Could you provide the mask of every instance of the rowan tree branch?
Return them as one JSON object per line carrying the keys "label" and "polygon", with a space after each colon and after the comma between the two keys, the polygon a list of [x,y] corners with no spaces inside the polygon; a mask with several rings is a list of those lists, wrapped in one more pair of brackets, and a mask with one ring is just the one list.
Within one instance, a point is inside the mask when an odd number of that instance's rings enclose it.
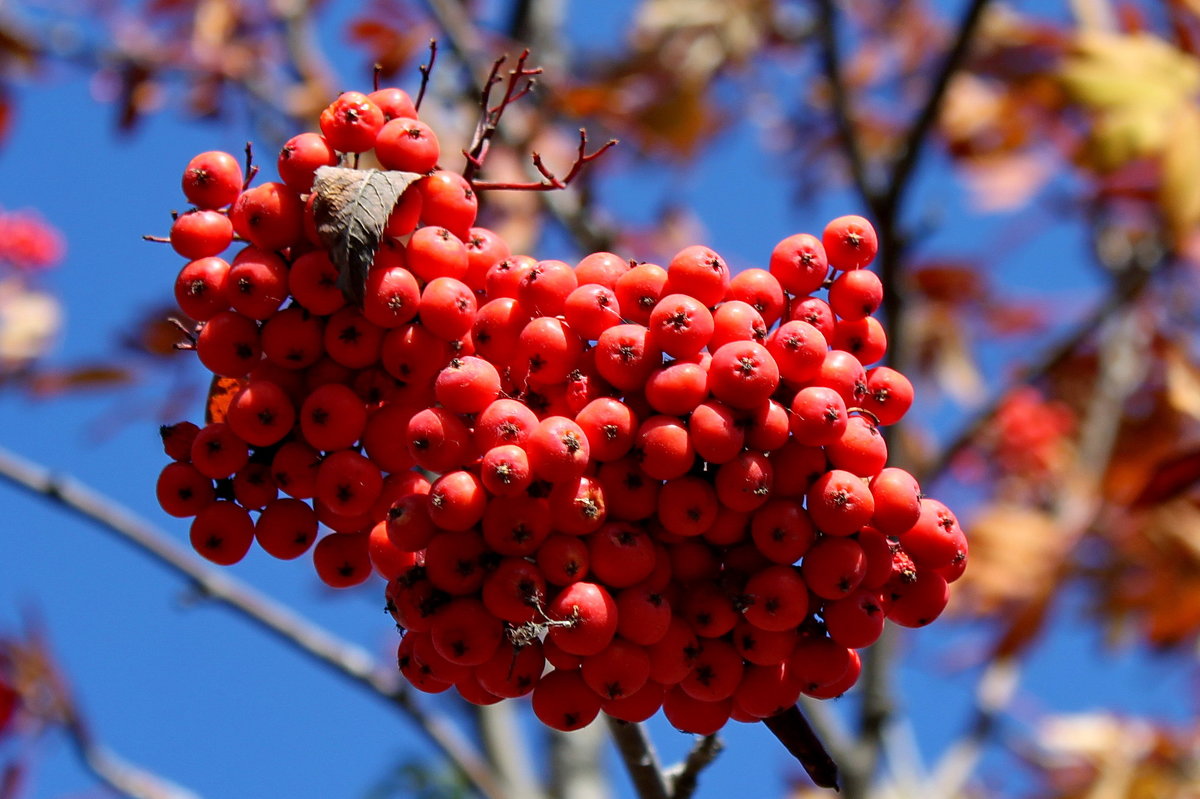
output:
{"label": "rowan tree branch", "polygon": [[690,799],[698,786],[698,779],[701,772],[714,761],[724,748],[723,742],[714,734],[703,736],[697,736],[695,743],[682,763],[667,772],[666,778],[670,788],[670,799]]}
{"label": "rowan tree branch", "polygon": [[606,717],[610,732],[640,799],[671,799],[668,790],[656,752],[650,739],[642,725]]}
{"label": "rowan tree branch", "polygon": [[891,167],[880,205],[887,215],[893,215],[899,206],[910,183],[929,135],[940,114],[945,95],[952,79],[962,65],[974,41],[989,0],[971,0],[958,26],[954,41],[936,72],[926,99],[906,135],[894,162]]}
{"label": "rowan tree branch", "polygon": [[818,11],[816,31],[819,40],[822,70],[829,87],[832,115],[855,188],[867,204],[871,206],[878,193],[870,178],[868,165],[854,121],[849,93],[842,66],[841,49],[838,41],[837,16],[834,0],[817,0]]}
{"label": "rowan tree branch", "polygon": [[297,650],[313,658],[401,710],[418,728],[488,799],[507,799],[492,777],[485,761],[456,729],[442,717],[427,714],[412,698],[397,675],[380,669],[369,654],[312,623],[289,608],[226,575],[207,568],[162,532],[125,508],[68,477],[62,477],[0,448],[0,479],[48,501],[109,532],[188,580],[202,595],[223,604]]}

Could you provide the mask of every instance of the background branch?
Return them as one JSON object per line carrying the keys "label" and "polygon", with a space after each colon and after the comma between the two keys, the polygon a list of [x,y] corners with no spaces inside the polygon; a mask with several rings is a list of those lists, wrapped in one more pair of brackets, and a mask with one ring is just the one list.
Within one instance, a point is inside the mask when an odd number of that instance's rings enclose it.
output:
{"label": "background branch", "polygon": [[382,671],[367,652],[338,638],[275,601],[228,576],[205,567],[157,529],[120,506],[71,479],[57,476],[0,448],[0,479],[50,502],[111,533],[187,579],[202,595],[221,603],[289,645],[320,662],[403,711],[455,767],[459,769],[488,799],[504,799],[486,763],[456,729],[441,715],[430,715],[417,705],[396,673]]}

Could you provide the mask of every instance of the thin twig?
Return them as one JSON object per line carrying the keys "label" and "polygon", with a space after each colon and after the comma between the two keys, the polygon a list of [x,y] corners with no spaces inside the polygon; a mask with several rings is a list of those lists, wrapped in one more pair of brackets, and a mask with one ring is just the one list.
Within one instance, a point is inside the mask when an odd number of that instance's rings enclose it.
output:
{"label": "thin twig", "polygon": [[244,150],[245,154],[245,174],[242,188],[244,192],[250,185],[252,181],[258,172],[258,166],[253,163],[253,147],[252,142],[246,142]]}
{"label": "thin twig", "polygon": [[[620,238],[619,232],[612,224],[599,220],[591,211],[588,192],[567,193],[555,192],[539,192],[544,208],[577,242],[584,252],[611,250]],[[459,61],[467,66],[471,76],[485,73],[489,67],[480,59],[482,35],[470,24],[469,16],[464,15],[453,0],[425,0],[452,51]],[[494,139],[516,149],[521,149],[526,145],[514,141],[506,130],[498,129]],[[473,101],[478,100],[473,92],[469,95]]]}
{"label": "thin twig", "polygon": [[925,102],[909,130],[892,166],[882,199],[881,207],[892,213],[898,208],[919,160],[928,136],[939,116],[946,93],[953,77],[962,65],[973,42],[989,0],[971,0],[958,27],[955,39],[935,76]]}
{"label": "thin twig", "polygon": [[714,761],[724,748],[723,742],[714,734],[696,737],[695,743],[683,762],[668,772],[666,777],[670,787],[670,799],[690,799],[698,785],[698,778],[701,772]]}
{"label": "thin twig", "polygon": [[444,718],[427,714],[414,700],[395,673],[379,669],[370,654],[301,617],[296,612],[224,574],[209,569],[168,538],[166,534],[119,505],[70,478],[57,476],[0,448],[0,479],[53,503],[106,530],[186,578],[203,595],[229,607],[298,650],[305,653],[402,710],[464,775],[489,799],[503,799],[504,795],[495,783],[485,763],[468,742]]}
{"label": "thin twig", "polygon": [[197,794],[159,775],[125,761],[99,742],[88,726],[67,680],[52,654],[43,626],[35,619],[26,623],[27,630],[22,640],[8,640],[4,654],[9,664],[15,671],[26,711],[37,720],[40,729],[59,728],[65,732],[73,750],[83,765],[100,782],[117,793],[136,799],[199,799]]}
{"label": "thin twig", "polygon": [[506,182],[473,181],[472,186],[476,191],[501,190],[526,191],[549,191],[565,189],[579,174],[585,165],[597,159],[605,152],[618,143],[618,139],[611,139],[591,153],[586,153],[587,141],[586,130],[581,128],[579,132],[580,140],[577,151],[577,156],[565,177],[559,178],[545,166],[540,154],[536,152],[532,153],[532,163],[543,177],[543,181],[518,183]]}
{"label": "thin twig", "polygon": [[870,205],[878,193],[869,179],[867,163],[853,118],[848,88],[841,64],[841,53],[837,38],[836,10],[833,0],[818,0],[817,35],[821,45],[822,69],[829,86],[833,117],[855,187],[859,193]]}
{"label": "thin twig", "polygon": [[650,739],[642,725],[607,717],[610,732],[640,799],[669,799],[668,790],[656,752]]}
{"label": "thin twig", "polygon": [[[507,78],[501,77],[500,70],[508,57],[502,56],[495,61],[479,93],[480,117],[471,144],[464,153],[467,162],[462,175],[469,181],[474,182],[474,177],[482,167],[487,155],[490,143],[495,135],[500,121],[508,107],[531,92],[535,84],[535,78],[542,73],[541,67],[530,67],[526,65],[530,52],[526,48],[518,58],[515,68],[508,72]],[[500,100],[493,105],[491,98],[492,88],[500,83],[504,83],[504,91]]]}
{"label": "thin twig", "polygon": [[421,78],[418,94],[414,102],[414,107],[419,111],[427,89],[433,67],[435,63],[437,54],[437,38],[431,38],[429,42],[429,59],[427,63],[422,65],[418,68]]}

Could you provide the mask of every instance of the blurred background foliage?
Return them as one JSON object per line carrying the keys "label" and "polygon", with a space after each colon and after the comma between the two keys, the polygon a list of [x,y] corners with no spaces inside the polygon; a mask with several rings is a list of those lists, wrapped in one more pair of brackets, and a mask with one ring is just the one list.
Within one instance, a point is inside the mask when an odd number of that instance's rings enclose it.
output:
{"label": "blurred background foliage", "polygon": [[[549,164],[570,164],[581,125],[622,145],[564,193],[488,193],[479,218],[522,252],[609,250],[649,261],[666,257],[721,224],[713,208],[755,202],[757,172],[745,167],[713,198],[674,190],[742,131],[788,184],[796,218],[856,212],[868,216],[879,230],[891,363],[915,378],[920,408],[893,434],[892,453],[931,492],[954,501],[970,538],[971,562],[950,611],[973,638],[960,656],[980,680],[969,722],[919,775],[906,777],[890,730],[904,721],[886,694],[906,650],[891,639],[871,649],[861,701],[810,711],[844,770],[847,796],[995,796],[976,768],[987,756],[1014,759],[1030,775],[1025,795],[1041,797],[1183,797],[1200,795],[1197,725],[1103,710],[1081,715],[1040,714],[1024,738],[1001,734],[1028,655],[1065,625],[1093,624],[1114,650],[1141,649],[1194,673],[1200,618],[1200,280],[1200,3],[1190,0],[1064,0],[1060,2],[888,0],[646,0],[621,4],[616,38],[579,41],[564,33],[582,0],[367,0],[359,4],[297,0],[47,0],[0,4],[0,139],[23,119],[22,95],[82,78],[121,134],[136,138],[150,117],[169,113],[201,125],[251,125],[259,153],[270,154],[293,132],[314,127],[316,115],[342,88],[359,88],[375,63],[383,81],[411,85],[434,37],[439,47],[427,116],[449,154],[466,147],[478,114],[478,85],[496,55],[529,47],[546,74],[505,120],[482,177],[505,181],[531,180],[530,152],[541,152]],[[102,357],[77,363],[58,355],[59,327],[73,313],[45,283],[72,243],[34,208],[0,208],[0,387],[46,400],[137,392],[139,384],[171,375],[147,424],[194,415],[205,387],[177,354],[165,311],[130,308],[129,335]],[[11,737],[74,723],[40,632],[29,631],[0,642],[0,726]],[[369,795],[457,796],[468,790],[455,777],[405,761]],[[644,185],[659,206],[640,218],[620,207]],[[0,785],[0,797],[19,797],[22,762],[14,756]],[[1081,597],[1087,615],[1063,617],[1064,596]],[[798,779],[794,797],[819,793]],[[1087,664],[1062,664],[1064,681]]]}

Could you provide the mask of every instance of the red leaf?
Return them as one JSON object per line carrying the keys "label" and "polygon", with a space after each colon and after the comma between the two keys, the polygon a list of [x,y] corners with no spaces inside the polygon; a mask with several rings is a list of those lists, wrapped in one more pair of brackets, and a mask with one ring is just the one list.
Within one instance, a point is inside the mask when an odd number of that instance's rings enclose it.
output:
{"label": "red leaf", "polygon": [[1161,462],[1154,470],[1144,486],[1131,504],[1132,507],[1145,507],[1161,503],[1173,498],[1200,482],[1200,447]]}

